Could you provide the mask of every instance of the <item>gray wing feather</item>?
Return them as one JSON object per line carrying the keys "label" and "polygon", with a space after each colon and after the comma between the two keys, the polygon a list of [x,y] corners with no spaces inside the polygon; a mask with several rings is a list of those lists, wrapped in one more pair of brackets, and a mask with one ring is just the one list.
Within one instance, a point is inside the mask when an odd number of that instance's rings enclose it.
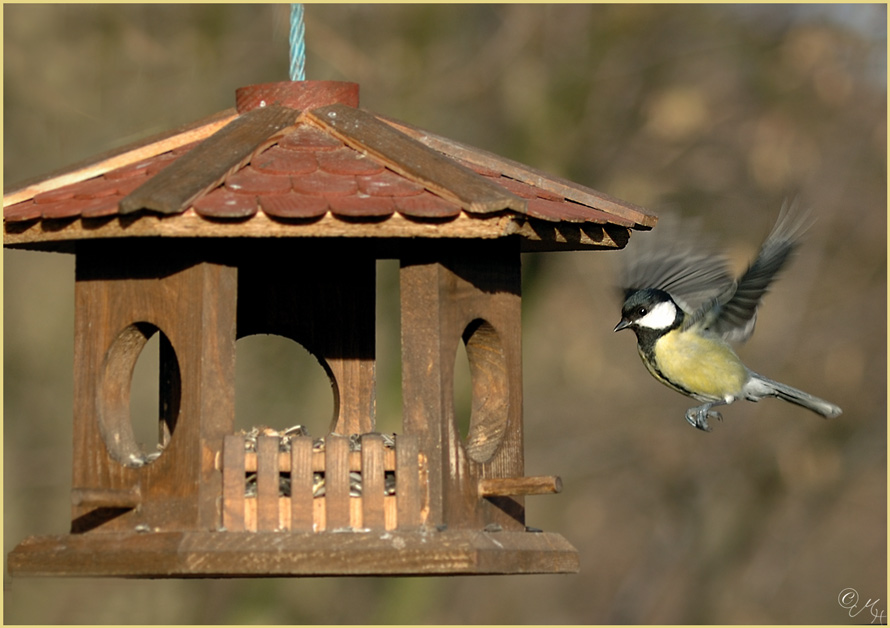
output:
{"label": "gray wing feather", "polygon": [[758,254],[732,289],[727,290],[694,314],[692,324],[701,320],[703,326],[729,341],[740,342],[747,340],[754,331],[757,309],[770,285],[788,261],[799,244],[801,236],[808,224],[808,216],[798,211],[796,203],[785,203],[781,210],[775,226],[762,245]]}
{"label": "gray wing feather", "polygon": [[732,342],[743,342],[753,333],[758,308],[769,286],[789,260],[809,222],[807,214],[800,212],[795,201],[782,206],[775,226],[762,245],[757,256],[738,280],[733,280],[727,259],[709,250],[707,238],[699,236],[694,228],[684,225],[682,229],[671,217],[660,218],[658,227],[652,234],[631,242],[622,258],[620,278],[624,298],[639,289],[653,288],[667,291],[688,315],[683,328],[699,325]]}
{"label": "gray wing feather", "polygon": [[681,231],[677,223],[669,217],[659,219],[659,226],[652,234],[640,237],[639,241],[632,241],[622,259],[620,275],[620,284],[624,297],[639,289],[653,288],[667,291],[682,309],[690,314],[726,290],[733,282],[727,261],[724,257],[709,251],[704,239],[688,228]]}

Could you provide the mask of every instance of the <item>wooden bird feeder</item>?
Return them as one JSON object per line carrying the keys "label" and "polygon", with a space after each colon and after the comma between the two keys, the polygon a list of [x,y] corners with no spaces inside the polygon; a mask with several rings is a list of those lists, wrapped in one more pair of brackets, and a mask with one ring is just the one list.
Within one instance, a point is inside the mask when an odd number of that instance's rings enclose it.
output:
{"label": "wooden bird feeder", "polygon": [[[358,85],[334,82],[290,82],[251,86],[236,91],[237,108],[14,189],[4,195],[4,244],[13,248],[71,252],[76,256],[74,455],[71,534],[26,538],[7,557],[12,575],[177,577],[553,573],[578,571],[578,553],[562,536],[525,527],[524,496],[560,491],[559,477],[527,477],[524,472],[520,337],[520,252],[621,248],[633,229],[650,228],[656,219],[629,203],[358,108]],[[335,393],[334,416],[327,435],[278,432],[236,434],[234,406],[235,342],[252,334],[278,334],[302,344],[325,367]],[[402,430],[392,438],[375,432],[375,264],[380,258],[400,259]],[[139,353],[154,333],[160,337],[160,445],[147,453],[136,444],[129,413],[130,382]],[[468,435],[461,437],[453,416],[453,367],[459,342],[465,342],[472,382],[472,408]]]}

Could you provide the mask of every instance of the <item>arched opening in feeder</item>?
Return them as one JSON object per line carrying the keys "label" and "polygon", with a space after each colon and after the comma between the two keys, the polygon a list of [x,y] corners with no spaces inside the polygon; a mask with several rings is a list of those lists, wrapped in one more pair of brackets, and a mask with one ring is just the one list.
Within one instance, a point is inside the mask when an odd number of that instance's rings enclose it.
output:
{"label": "arched opening in feeder", "polygon": [[[126,327],[117,337],[107,352],[100,385],[97,391],[97,402],[99,427],[110,457],[125,466],[137,468],[154,462],[168,445],[175,429],[179,411],[181,381],[178,360],[169,339],[157,326],[147,322],[137,322]],[[148,400],[153,392],[156,401]],[[135,397],[132,393],[134,388],[139,391]]]}
{"label": "arched opening in feeder", "polygon": [[453,372],[453,404],[455,425],[462,442],[466,444],[468,442],[472,405],[472,392],[469,360],[464,342],[458,342]]}
{"label": "arched opening in feeder", "polygon": [[[509,405],[508,382],[505,352],[499,335],[493,325],[482,319],[476,319],[469,323],[462,334],[470,376],[470,399],[469,418],[461,434],[469,457],[476,462],[483,463],[491,459],[503,440],[506,431]],[[461,419],[459,411],[456,418],[461,429]],[[460,400],[455,399],[456,407]]]}
{"label": "arched opening in feeder", "polygon": [[247,433],[256,428],[271,428],[280,433],[300,425],[309,435],[320,437],[328,432],[336,419],[339,407],[339,390],[329,367],[299,343],[278,334],[254,334],[240,338],[236,343],[235,395],[235,430]]}
{"label": "arched opening in feeder", "polygon": [[162,429],[159,423],[160,409],[159,357],[160,349],[160,334],[153,333],[140,352],[134,366],[130,387],[130,419],[137,447],[143,452],[153,452],[162,439]]}

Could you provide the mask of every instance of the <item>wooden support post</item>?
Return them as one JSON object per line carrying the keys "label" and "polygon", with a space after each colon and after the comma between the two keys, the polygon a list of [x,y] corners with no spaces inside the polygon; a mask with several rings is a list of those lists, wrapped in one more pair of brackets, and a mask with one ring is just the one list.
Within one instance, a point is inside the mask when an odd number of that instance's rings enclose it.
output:
{"label": "wooden support post", "polygon": [[[117,242],[92,241],[79,244],[76,262],[74,468],[72,485],[76,495],[97,491],[139,491],[141,507],[124,512],[114,509],[96,509],[83,500],[73,505],[72,531],[81,532],[101,526],[105,530],[132,530],[137,524],[163,530],[211,530],[220,526],[219,498],[222,492],[222,480],[214,465],[225,435],[232,432],[234,421],[234,356],[237,271],[230,265],[208,262],[205,249],[192,243],[169,242],[162,257],[150,245],[133,241]],[[151,443],[142,448],[136,443],[130,416],[129,393],[133,368],[150,336],[161,333],[161,354],[159,427],[162,450],[156,460],[145,456],[155,451]]]}
{"label": "wooden support post", "polygon": [[397,508],[397,528],[401,531],[416,529],[423,523],[421,510],[423,506],[422,491],[419,476],[419,437],[412,435],[403,435],[397,438],[396,447],[396,486]]}
{"label": "wooden support post", "polygon": [[[478,493],[478,480],[490,477],[519,477],[523,476],[521,360],[520,277],[519,242],[510,239],[466,243],[457,248],[451,241],[425,243],[423,249],[404,254],[400,274],[404,432],[420,437],[420,450],[428,456],[429,524],[478,529],[495,522],[505,529],[524,529],[524,505],[521,497],[495,497],[483,500]],[[472,382],[473,397],[469,433],[464,441],[455,425],[453,375],[457,346],[462,341],[466,343]]]}

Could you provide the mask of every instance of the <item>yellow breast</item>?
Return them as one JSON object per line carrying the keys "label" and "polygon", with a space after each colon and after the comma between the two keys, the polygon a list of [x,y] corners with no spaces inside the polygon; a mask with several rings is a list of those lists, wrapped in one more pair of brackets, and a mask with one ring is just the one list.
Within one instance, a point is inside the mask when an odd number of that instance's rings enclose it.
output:
{"label": "yellow breast", "polygon": [[689,331],[672,331],[656,341],[654,354],[656,361],[655,366],[664,378],[697,395],[717,399],[723,399],[739,395],[748,377],[747,370],[730,346],[719,338],[712,336],[705,336]]}

